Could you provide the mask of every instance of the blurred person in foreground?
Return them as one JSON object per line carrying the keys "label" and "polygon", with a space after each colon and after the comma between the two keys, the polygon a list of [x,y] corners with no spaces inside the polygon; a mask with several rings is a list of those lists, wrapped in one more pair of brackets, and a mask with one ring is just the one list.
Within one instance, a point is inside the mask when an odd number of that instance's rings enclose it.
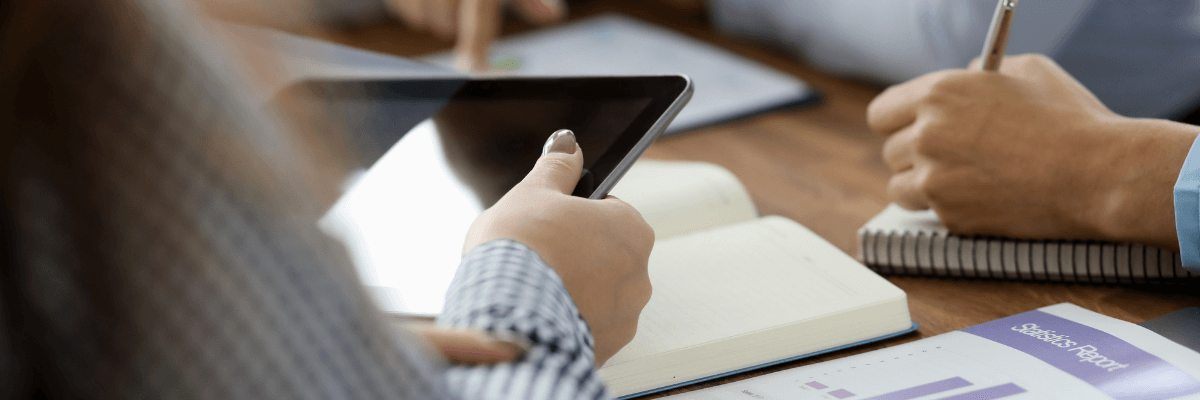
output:
{"label": "blurred person in foreground", "polygon": [[[614,198],[597,201],[568,196],[580,175],[584,154],[570,135],[558,136],[527,177],[474,223],[464,245],[464,257],[436,325],[411,330],[388,321],[366,296],[341,248],[317,229],[316,220],[337,195],[338,183],[352,160],[342,133],[297,122],[287,110],[260,110],[249,95],[263,66],[242,61],[182,0],[115,0],[99,2],[12,0],[0,4],[0,283],[0,398],[212,398],[529,399],[610,397],[595,370],[633,337],[639,312],[651,296],[646,266],[654,234],[632,207]],[[300,2],[231,4],[308,12]],[[256,62],[269,62],[270,54],[257,54]]]}

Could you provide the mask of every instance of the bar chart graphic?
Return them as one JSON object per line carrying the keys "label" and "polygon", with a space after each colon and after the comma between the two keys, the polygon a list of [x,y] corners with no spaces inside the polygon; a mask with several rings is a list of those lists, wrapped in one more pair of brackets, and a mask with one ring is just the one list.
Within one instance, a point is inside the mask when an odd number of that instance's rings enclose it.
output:
{"label": "bar chart graphic", "polygon": [[[972,386],[970,382],[960,377],[954,377],[938,381],[863,398],[863,400],[911,400],[934,395],[965,387]],[[990,400],[999,399],[1027,391],[1014,383],[1008,383],[941,398],[947,400]],[[854,393],[844,389],[834,389],[823,393],[837,399],[847,399],[857,397]],[[818,381],[811,381],[803,384],[807,387],[818,390],[830,389],[829,386]]]}
{"label": "bar chart graphic", "polygon": [[951,378],[899,390],[867,398],[870,400],[908,400],[915,399],[920,397],[944,392],[973,385],[972,383],[960,377]]}
{"label": "bar chart graphic", "polygon": [[[850,398],[855,396],[855,394],[845,389],[835,389],[826,393],[838,399],[843,399]],[[822,390],[828,388],[828,386],[816,381],[806,382],[805,385],[814,389]]]}
{"label": "bar chart graphic", "polygon": [[1004,373],[968,357],[940,347],[929,347],[868,359],[860,357],[852,362],[833,362],[820,369],[807,368],[804,373],[772,379],[757,379],[713,389],[685,397],[705,400],[746,399],[876,400],[1017,400],[1030,392]]}

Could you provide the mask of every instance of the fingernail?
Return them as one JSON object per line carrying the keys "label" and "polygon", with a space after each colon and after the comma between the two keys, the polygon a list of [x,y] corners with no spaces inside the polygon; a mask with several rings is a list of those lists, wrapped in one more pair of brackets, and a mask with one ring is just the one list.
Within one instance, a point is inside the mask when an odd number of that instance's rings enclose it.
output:
{"label": "fingernail", "polygon": [[489,332],[494,342],[508,347],[512,352],[514,358],[519,357],[529,350],[532,346],[532,343],[526,338],[510,331],[492,331],[494,332]]}
{"label": "fingernail", "polygon": [[553,152],[558,153],[574,154],[575,150],[577,146],[577,142],[574,134],[571,130],[565,129],[560,129],[552,134],[547,140],[543,148],[543,155]]}

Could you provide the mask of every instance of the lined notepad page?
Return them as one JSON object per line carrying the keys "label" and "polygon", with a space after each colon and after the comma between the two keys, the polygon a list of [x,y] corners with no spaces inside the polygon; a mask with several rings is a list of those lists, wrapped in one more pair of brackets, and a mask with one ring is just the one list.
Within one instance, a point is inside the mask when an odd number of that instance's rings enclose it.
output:
{"label": "lined notepad page", "polygon": [[699,162],[641,160],[634,165],[610,193],[630,204],[639,211],[654,230],[658,240],[663,240],[671,237],[751,220],[757,218],[755,207],[749,195],[740,182],[730,171],[712,164]]}
{"label": "lined notepad page", "polygon": [[650,258],[650,277],[654,287],[653,297],[642,313],[637,335],[629,345],[614,356],[605,366],[612,366],[651,355],[680,349],[844,311],[862,305],[903,296],[903,292],[799,224],[782,217],[766,217],[723,228],[674,238],[657,244]]}

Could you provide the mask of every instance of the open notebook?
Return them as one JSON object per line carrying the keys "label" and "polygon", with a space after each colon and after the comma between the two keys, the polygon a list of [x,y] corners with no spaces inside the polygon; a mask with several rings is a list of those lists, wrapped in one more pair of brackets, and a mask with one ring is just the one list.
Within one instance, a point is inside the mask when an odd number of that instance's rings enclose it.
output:
{"label": "open notebook", "polygon": [[778,216],[759,217],[747,192],[732,173],[715,165],[691,162],[639,161],[612,193],[638,208],[654,229],[658,240],[650,258],[650,277],[655,291],[643,313],[635,339],[599,370],[616,396],[633,395],[793,359],[912,330],[905,293],[795,221]]}
{"label": "open notebook", "polygon": [[1055,240],[1026,240],[991,237],[967,237],[950,234],[941,224],[933,211],[909,211],[892,204],[859,230],[859,259],[880,273],[893,274],[1031,280],[1119,283],[1177,283],[1198,281],[1200,273],[1185,270],[1176,252],[1133,243]]}

